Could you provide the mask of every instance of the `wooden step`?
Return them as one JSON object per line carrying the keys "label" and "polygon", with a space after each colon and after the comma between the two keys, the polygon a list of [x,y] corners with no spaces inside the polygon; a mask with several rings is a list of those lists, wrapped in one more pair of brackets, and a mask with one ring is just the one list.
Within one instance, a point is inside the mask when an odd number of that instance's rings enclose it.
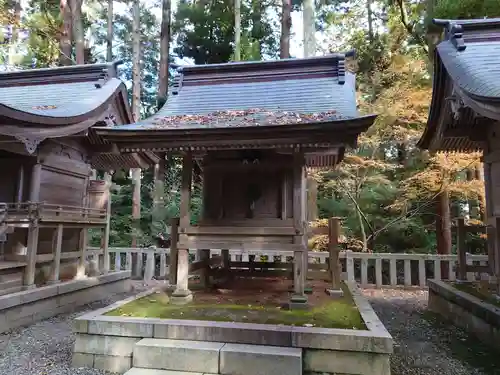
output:
{"label": "wooden step", "polygon": [[[141,340],[135,345],[133,353],[133,368],[174,371],[187,373],[233,375],[302,375],[302,349],[298,348],[257,345],[231,344],[212,342],[147,338]],[[146,372],[142,373],[136,371],[126,375],[173,375],[177,373]]]}

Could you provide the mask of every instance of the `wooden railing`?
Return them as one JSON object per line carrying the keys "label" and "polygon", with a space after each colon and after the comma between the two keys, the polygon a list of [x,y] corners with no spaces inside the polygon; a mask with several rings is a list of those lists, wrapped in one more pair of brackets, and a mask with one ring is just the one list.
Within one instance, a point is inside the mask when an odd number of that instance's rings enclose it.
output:
{"label": "wooden railing", "polygon": [[[457,255],[412,254],[364,253],[348,251],[341,251],[340,256],[342,271],[342,279],[358,282],[362,287],[375,287],[379,288],[392,287],[408,287],[425,288],[426,280],[430,278],[442,280],[441,271],[443,265],[449,270],[450,280],[456,280],[456,267],[458,259]],[[153,248],[110,248],[110,270],[132,270],[133,277],[147,282],[153,279],[166,279],[169,273],[169,249]],[[293,251],[250,251],[230,250],[231,267],[242,267],[275,275],[291,273]],[[319,278],[326,277],[328,269],[328,252],[309,252],[309,258],[308,277],[313,278]],[[471,266],[485,266],[487,262],[487,256],[466,254],[466,262]],[[476,280],[488,276],[482,273],[467,272],[467,280]],[[211,253],[211,258],[221,256],[221,250],[213,249]],[[196,251],[192,250],[190,254],[191,261],[194,261]],[[95,248],[88,248],[94,252],[94,257],[98,256]]]}
{"label": "wooden railing", "polygon": [[4,203],[0,203],[0,236],[2,236],[7,228],[7,226],[5,223],[5,222],[7,215],[7,205]]}
{"label": "wooden railing", "polygon": [[43,222],[71,223],[78,224],[106,224],[106,210],[77,206],[52,204],[43,202],[21,202],[19,203],[6,203],[7,213],[7,221],[13,223],[24,222],[28,222],[32,220],[37,219]]}

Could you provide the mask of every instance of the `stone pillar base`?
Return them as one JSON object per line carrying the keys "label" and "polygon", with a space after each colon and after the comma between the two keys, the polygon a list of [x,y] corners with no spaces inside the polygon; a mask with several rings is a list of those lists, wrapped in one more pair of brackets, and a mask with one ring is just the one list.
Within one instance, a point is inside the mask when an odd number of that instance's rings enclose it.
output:
{"label": "stone pillar base", "polygon": [[193,296],[191,292],[192,291],[186,290],[188,291],[177,291],[176,289],[170,298],[170,302],[173,304],[177,304],[179,305],[186,304],[192,301],[193,300]]}
{"label": "stone pillar base", "polygon": [[341,297],[343,297],[343,290],[341,289],[328,289],[328,287],[325,291],[326,293],[332,297],[336,298]]}
{"label": "stone pillar base", "polygon": [[289,304],[289,308],[292,309],[306,309],[309,307],[307,302],[309,301],[305,295],[299,295],[295,294],[291,296]]}

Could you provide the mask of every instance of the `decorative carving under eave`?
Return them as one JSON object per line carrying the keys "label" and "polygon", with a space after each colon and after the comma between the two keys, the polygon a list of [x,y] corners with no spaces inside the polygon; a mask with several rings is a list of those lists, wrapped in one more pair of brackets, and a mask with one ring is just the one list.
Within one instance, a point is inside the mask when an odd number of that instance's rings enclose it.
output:
{"label": "decorative carving under eave", "polygon": [[460,121],[462,114],[466,107],[463,101],[460,97],[460,96],[456,94],[455,90],[453,90],[451,96],[450,96],[445,99],[449,104],[450,111],[455,121],[460,122]]}
{"label": "decorative carving under eave", "polygon": [[25,147],[26,151],[30,154],[31,154],[35,153],[39,145],[45,138],[25,137],[20,135],[15,137],[25,145]]}

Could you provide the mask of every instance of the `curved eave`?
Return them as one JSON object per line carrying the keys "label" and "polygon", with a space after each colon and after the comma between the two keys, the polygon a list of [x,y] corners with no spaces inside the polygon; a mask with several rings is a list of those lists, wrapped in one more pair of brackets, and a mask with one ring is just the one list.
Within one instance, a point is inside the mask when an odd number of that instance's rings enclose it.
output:
{"label": "curved eave", "polygon": [[[144,136],[149,137],[154,136],[155,138],[173,136],[196,136],[224,134],[230,132],[236,138],[241,134],[266,131],[271,132],[275,131],[279,132],[284,131],[311,130],[321,128],[326,128],[334,126],[336,130],[358,130],[360,133],[366,131],[375,121],[377,115],[368,115],[347,119],[341,119],[321,122],[307,123],[299,123],[284,125],[269,125],[253,126],[231,127],[203,128],[199,127],[187,128],[132,128],[124,129],[120,127],[94,127],[94,132],[105,139],[112,138],[119,141],[122,138],[128,141],[131,137]],[[346,128],[339,128],[344,124]]]}
{"label": "curved eave", "polygon": [[[19,121],[25,123],[29,123],[37,125],[68,126],[66,125],[79,123],[96,116],[108,109],[109,105],[112,104],[117,96],[121,96],[122,100],[126,100],[126,86],[121,82],[111,94],[96,107],[86,113],[76,116],[69,117],[53,116],[45,116],[20,110],[0,103],[0,115],[15,121]],[[126,115],[131,119],[130,109],[127,108],[127,112]]]}
{"label": "curved eave", "polygon": [[438,53],[436,51],[435,55],[433,89],[432,96],[427,123],[424,131],[420,139],[417,143],[417,147],[424,149],[429,149],[433,140],[436,136],[437,130],[439,126],[439,122],[444,101],[446,78],[446,73]]}

